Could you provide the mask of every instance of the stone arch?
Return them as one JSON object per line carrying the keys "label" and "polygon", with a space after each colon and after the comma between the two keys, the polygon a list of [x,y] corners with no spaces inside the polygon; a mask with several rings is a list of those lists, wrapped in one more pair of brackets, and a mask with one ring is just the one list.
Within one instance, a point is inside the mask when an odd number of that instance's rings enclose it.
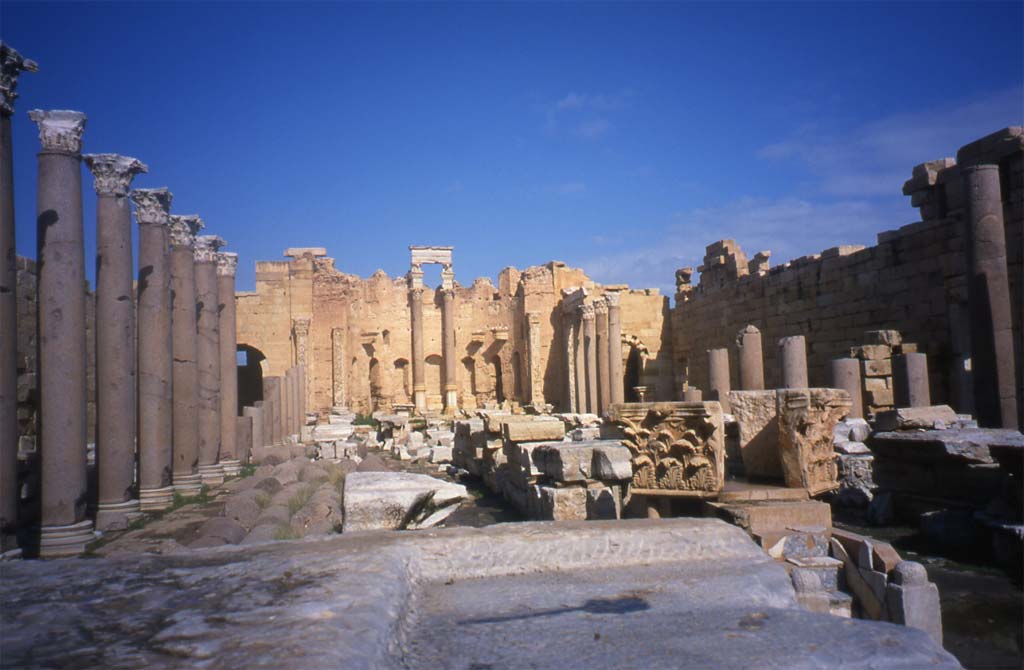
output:
{"label": "stone arch", "polygon": [[244,406],[250,406],[263,399],[263,378],[267,376],[269,368],[265,355],[258,349],[250,345],[239,343],[236,348],[238,353],[237,368],[239,414]]}

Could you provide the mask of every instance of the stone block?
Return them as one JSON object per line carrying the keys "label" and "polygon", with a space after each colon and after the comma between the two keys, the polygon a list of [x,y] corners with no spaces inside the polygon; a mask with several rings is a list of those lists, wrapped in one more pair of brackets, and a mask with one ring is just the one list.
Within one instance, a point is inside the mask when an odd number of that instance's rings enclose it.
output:
{"label": "stone block", "polygon": [[621,496],[619,488],[615,486],[607,487],[587,488],[587,518],[593,520],[609,520],[620,519],[622,515]]}
{"label": "stone block", "polygon": [[846,551],[844,544],[834,537],[831,541],[833,557],[842,561],[844,565],[843,575],[848,589],[855,597],[865,618],[877,621],[885,619],[885,606],[884,601],[880,600],[871,587],[865,580],[855,562]]}
{"label": "stone block", "polygon": [[899,330],[874,330],[864,332],[864,339],[867,344],[893,346],[902,344],[902,336]]}
{"label": "stone block", "polygon": [[739,428],[739,448],[746,477],[758,478],[780,479],[783,475],[779,452],[779,431],[777,401],[777,394],[775,390],[760,390],[756,391],[731,391],[729,395],[731,409]]}
{"label": "stone block", "polygon": [[451,446],[436,446],[431,448],[430,459],[430,463],[448,463],[452,462],[453,450]]}
{"label": "stone block", "polygon": [[502,434],[505,441],[520,442],[528,442],[552,440],[560,440],[564,438],[565,432],[565,426],[562,421],[534,419],[530,421],[502,422]]}
{"label": "stone block", "polygon": [[591,468],[593,478],[604,481],[626,481],[631,480],[633,475],[632,460],[632,454],[628,448],[620,444],[594,447]]}
{"label": "stone block", "polygon": [[846,584],[841,576],[844,569],[842,561],[828,556],[810,556],[812,557],[786,559],[793,567],[792,573],[802,572],[813,574],[818,578],[823,588],[827,591],[835,591],[840,589]]}
{"label": "stone block", "polygon": [[836,457],[833,445],[833,431],[836,423],[848,412],[852,402],[847,392],[839,389],[786,389],[778,391],[777,404],[779,420],[779,437],[780,457],[783,473],[787,486],[804,488],[812,496],[838,488]]}
{"label": "stone block", "polygon": [[860,346],[852,347],[850,351],[850,357],[857,358],[864,360],[882,360],[890,358],[892,354],[891,349],[888,345],[876,344],[868,344]]}
{"label": "stone block", "polygon": [[411,529],[431,527],[447,518],[467,496],[465,487],[425,475],[393,472],[354,472],[346,476],[344,487],[343,506],[344,511],[343,532],[376,529]]}
{"label": "stone block", "polygon": [[863,361],[862,372],[865,377],[884,377],[892,375],[892,363],[891,359],[883,359],[881,360],[867,360]]}
{"label": "stone block", "polygon": [[540,496],[540,519],[559,521],[564,520],[587,520],[588,489],[584,487],[565,487],[561,488],[542,486],[538,488]]}
{"label": "stone block", "polygon": [[892,390],[874,390],[870,391],[866,391],[868,405],[875,407],[889,407],[893,405],[894,397]]}
{"label": "stone block", "polygon": [[573,442],[545,444],[532,451],[532,457],[535,464],[540,471],[557,482],[582,482],[592,478],[592,469],[593,453],[595,446],[603,446],[605,443],[599,442]]}
{"label": "stone block", "polygon": [[924,567],[918,563],[903,561],[894,568],[892,580],[888,584],[885,591],[886,605],[890,621],[927,632],[937,644],[942,645],[943,635],[939,594],[936,585],[929,582]]}
{"label": "stone block", "polygon": [[586,427],[576,428],[569,432],[569,436],[572,441],[589,441],[601,439],[601,428],[597,426]]}
{"label": "stone block", "polygon": [[758,501],[746,503],[731,503],[705,502],[705,513],[710,516],[716,516],[747,530],[750,534],[760,537],[775,534],[775,538],[790,534],[789,528],[800,527],[831,527],[831,509],[828,504],[816,501]]}
{"label": "stone block", "polygon": [[929,430],[942,430],[950,427],[958,422],[958,417],[952,408],[947,405],[934,405],[936,406],[899,408],[877,413],[875,420],[876,431],[916,430],[920,429]]}

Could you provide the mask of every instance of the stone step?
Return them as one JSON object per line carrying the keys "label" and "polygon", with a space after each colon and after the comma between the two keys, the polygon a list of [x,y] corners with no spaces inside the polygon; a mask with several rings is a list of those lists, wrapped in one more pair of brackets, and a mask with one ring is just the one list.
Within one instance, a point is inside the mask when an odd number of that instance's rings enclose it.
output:
{"label": "stone step", "polygon": [[718,517],[742,528],[753,536],[766,536],[774,532],[780,532],[792,527],[816,527],[831,528],[831,509],[828,504],[811,500],[799,501],[777,501],[765,500],[742,503],[716,502],[704,502],[704,511],[706,516]]}

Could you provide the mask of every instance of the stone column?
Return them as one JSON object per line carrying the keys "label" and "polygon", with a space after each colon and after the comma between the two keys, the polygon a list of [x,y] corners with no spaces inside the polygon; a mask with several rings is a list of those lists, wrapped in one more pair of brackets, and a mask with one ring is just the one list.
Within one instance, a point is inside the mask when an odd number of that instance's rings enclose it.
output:
{"label": "stone column", "polygon": [[80,158],[81,139],[86,119],[83,113],[62,110],[50,111],[32,110],[28,116],[38,124],[42,149],[38,155],[37,234],[39,242],[38,275],[38,361],[41,425],[42,496],[40,556],[45,557],[79,554],[92,538],[93,525],[86,517],[86,354],[85,279]]}
{"label": "stone column", "polygon": [[249,460],[249,454],[252,446],[253,434],[256,421],[249,415],[244,415],[235,417],[236,429],[235,433],[237,442],[234,448],[234,452],[239,458],[241,463],[247,463]]}
{"label": "stone column", "polygon": [[931,405],[926,353],[905,353],[893,356],[893,381],[894,401],[896,408],[911,407],[925,407]]}
{"label": "stone column", "polygon": [[587,379],[586,358],[581,305],[577,305],[574,323],[574,361],[576,396],[576,413],[583,413],[587,411]]}
{"label": "stone column", "polygon": [[782,368],[782,388],[809,388],[807,369],[806,348],[804,335],[782,337],[778,343]]}
{"label": "stone column", "polygon": [[196,296],[194,251],[196,234],[204,227],[202,219],[194,215],[171,215],[169,227],[171,250],[172,346],[173,357],[172,410],[173,437],[172,442],[172,481],[174,490],[188,496],[197,494],[201,487],[201,479],[197,470],[199,454],[197,338]]}
{"label": "stone column", "polygon": [[444,402],[445,412],[450,414],[455,412],[458,408],[458,390],[456,374],[458,358],[456,351],[455,330],[455,295],[453,273],[450,266],[445,266],[441,273],[442,279],[442,352],[444,364]]}
{"label": "stone column", "polygon": [[333,375],[332,394],[332,405],[341,407],[346,404],[346,384],[345,384],[347,368],[344,342],[345,338],[345,330],[341,328],[333,328],[331,332],[332,344],[332,371]]}
{"label": "stone column", "polygon": [[598,397],[597,410],[600,415],[604,415],[610,405],[610,379],[608,349],[607,343],[608,339],[608,310],[607,303],[602,297],[593,303],[596,319],[595,326],[597,351],[596,358],[598,377]]}
{"label": "stone column", "polygon": [[683,397],[684,402],[702,402],[702,390],[693,388],[689,388],[684,390]]}
{"label": "stone column", "polygon": [[[295,355],[298,377],[297,382],[296,425],[301,426],[303,422],[303,413],[309,393],[306,381],[305,372],[309,365],[308,354],[308,338],[311,321],[310,317],[298,317],[293,319],[292,326],[295,348]],[[300,427],[297,432],[301,431]]]}
{"label": "stone column", "polygon": [[610,398],[611,404],[620,404],[624,402],[624,385],[621,331],[621,316],[619,304],[619,293],[609,292],[604,296],[608,306],[608,339],[610,386]]}
{"label": "stone column", "polygon": [[216,257],[217,289],[219,308],[220,415],[220,445],[219,462],[224,471],[225,476],[237,476],[240,470],[240,458],[236,451],[238,406],[236,308],[235,299],[235,277],[239,255],[231,252],[219,252]]}
{"label": "stone column", "polygon": [[411,326],[413,389],[415,408],[417,412],[423,414],[426,410],[426,401],[424,345],[423,336],[423,285],[422,281],[423,273],[419,266],[414,265],[408,273]]}
{"label": "stone column", "polygon": [[134,334],[132,222],[128,196],[131,182],[135,175],[147,171],[147,167],[136,159],[112,154],[91,154],[83,157],[93,174],[97,200],[95,329],[96,335],[96,384],[98,503],[96,513],[96,527],[100,530],[127,528],[129,515],[139,511],[139,503],[134,491],[136,426],[135,421],[136,363]]}
{"label": "stone column", "polygon": [[138,434],[140,505],[142,511],[158,511],[168,508],[173,502],[172,473],[172,437],[173,431],[171,306],[168,214],[173,195],[165,188],[134,190],[131,197],[136,206],[136,218],[139,224],[139,271],[137,293],[138,367]]}
{"label": "stone column", "polygon": [[1002,199],[998,164],[964,165],[961,157],[961,173],[966,197],[969,249],[968,297],[970,310],[972,371],[977,417],[981,426],[1018,428],[1015,383],[1015,361]]}
{"label": "stone column", "polygon": [[719,401],[724,412],[729,413],[730,409],[729,401],[730,379],[728,348],[715,348],[707,351],[708,357],[709,385],[709,399]]}
{"label": "stone column", "polygon": [[278,384],[276,400],[279,408],[275,415],[279,422],[281,433],[281,444],[287,444],[287,439],[290,435],[289,410],[289,399],[288,376],[286,370],[286,374],[281,376]]}
{"label": "stone column", "polygon": [[283,376],[282,397],[283,432],[286,440],[294,433],[294,367],[288,369]]}
{"label": "stone column", "polygon": [[217,266],[217,252],[225,243],[223,239],[212,234],[196,237],[195,248],[195,270],[197,302],[197,348],[199,449],[198,472],[204,485],[216,485],[223,482],[224,470],[218,462],[220,447],[220,399],[221,387],[219,313]]}
{"label": "stone column", "polygon": [[527,355],[528,363],[530,402],[534,404],[544,403],[543,384],[543,374],[541,370],[541,357],[540,326],[541,316],[537,313],[531,312],[526,314],[528,332],[527,347]]}
{"label": "stone column", "polygon": [[13,175],[12,120],[18,75],[23,71],[35,72],[38,68],[35,62],[25,58],[6,44],[0,43],[0,554],[15,550],[18,515],[17,453],[19,437],[17,419],[17,286]]}
{"label": "stone column", "polygon": [[265,445],[264,432],[264,419],[262,406],[247,406],[243,408],[243,416],[250,418],[252,423],[251,432],[251,442],[248,448],[238,454],[243,463],[249,463],[254,449]]}
{"label": "stone column", "polygon": [[736,341],[738,356],[740,388],[744,390],[764,390],[764,381],[762,339],[760,331],[754,325],[748,325],[737,334]]}
{"label": "stone column", "polygon": [[848,416],[852,418],[864,418],[863,405],[863,393],[860,370],[860,360],[852,358],[840,358],[831,360],[831,378],[832,388],[842,389],[848,392],[852,400],[852,405]]}
{"label": "stone column", "polygon": [[563,306],[562,319],[566,360],[566,412],[572,412],[576,411],[575,337],[575,331],[574,327],[575,315]]}
{"label": "stone column", "polygon": [[587,397],[586,412],[595,414],[599,413],[598,396],[597,346],[596,339],[596,314],[593,304],[584,304],[580,308],[583,330],[585,356]]}
{"label": "stone column", "polygon": [[269,427],[265,429],[265,436],[268,445],[273,446],[282,444],[282,430],[280,412],[280,391],[279,389],[281,377],[268,377],[263,380],[264,399],[265,409],[269,418]]}

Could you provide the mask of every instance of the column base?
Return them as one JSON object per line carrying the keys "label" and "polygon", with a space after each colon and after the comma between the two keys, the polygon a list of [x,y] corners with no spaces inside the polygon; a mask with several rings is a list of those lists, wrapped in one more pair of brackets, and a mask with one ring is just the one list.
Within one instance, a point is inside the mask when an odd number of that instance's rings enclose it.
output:
{"label": "column base", "polygon": [[157,512],[165,510],[173,505],[173,496],[174,490],[172,486],[153,489],[140,489],[139,496],[139,511],[144,512]]}
{"label": "column base", "polygon": [[444,402],[446,413],[454,413],[458,408],[458,393],[456,389],[450,389],[445,391],[445,398]]}
{"label": "column base", "polygon": [[241,462],[237,459],[227,459],[220,461],[219,465],[222,467],[225,477],[235,477],[239,475],[241,468]]}
{"label": "column base", "polygon": [[414,403],[416,411],[419,415],[425,413],[427,408],[425,389],[414,389]]}
{"label": "column base", "polygon": [[99,503],[96,512],[95,524],[96,530],[102,531],[126,529],[131,521],[140,511],[140,503],[136,498],[118,503]]}
{"label": "column base", "polygon": [[198,473],[184,475],[172,475],[174,490],[184,496],[189,496],[196,495],[200,492],[202,484],[201,478]]}
{"label": "column base", "polygon": [[83,553],[87,545],[95,539],[92,520],[85,520],[78,523],[67,525],[45,526],[41,527],[40,546],[40,558],[55,558],[76,556]]}
{"label": "column base", "polygon": [[224,470],[219,463],[209,465],[198,465],[198,472],[203,485],[212,486],[221,485],[224,481]]}

